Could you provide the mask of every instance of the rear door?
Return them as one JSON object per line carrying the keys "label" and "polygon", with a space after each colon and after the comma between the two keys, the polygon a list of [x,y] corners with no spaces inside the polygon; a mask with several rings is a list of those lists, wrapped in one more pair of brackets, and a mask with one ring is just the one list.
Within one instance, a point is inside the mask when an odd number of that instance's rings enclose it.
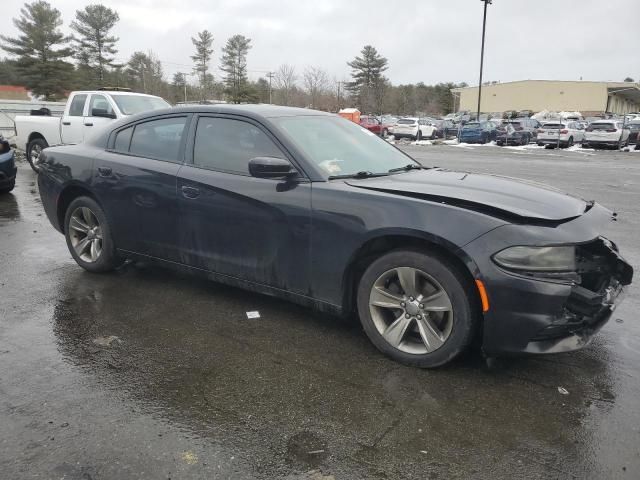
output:
{"label": "rear door", "polygon": [[271,134],[259,123],[241,117],[208,115],[201,115],[192,129],[188,159],[178,174],[179,216],[179,227],[183,261],[191,266],[260,284],[302,294],[308,294],[309,278],[311,203],[311,183],[302,177],[298,180],[267,179],[251,177],[248,171],[249,159],[257,157],[275,157],[293,160]]}
{"label": "rear door", "polygon": [[123,127],[111,133],[107,150],[94,160],[93,186],[109,218],[116,247],[120,249],[167,260],[180,261],[177,249],[178,230],[176,189],[177,175],[184,158],[185,132],[190,119],[190,114],[157,116]]}
{"label": "rear door", "polygon": [[63,144],[73,144],[82,143],[84,136],[84,121],[85,109],[89,95],[84,93],[76,93],[69,99],[68,106],[63,116],[61,124],[61,138]]}
{"label": "rear door", "polygon": [[112,121],[116,118],[115,111],[108,97],[103,94],[91,94],[86,114],[83,121],[84,135],[85,139],[89,137],[95,130],[99,129]]}

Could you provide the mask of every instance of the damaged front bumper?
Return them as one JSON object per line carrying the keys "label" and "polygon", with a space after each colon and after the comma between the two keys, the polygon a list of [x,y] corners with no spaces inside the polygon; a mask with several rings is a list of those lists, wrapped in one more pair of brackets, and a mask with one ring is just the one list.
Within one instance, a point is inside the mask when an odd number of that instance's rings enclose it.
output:
{"label": "damaged front bumper", "polygon": [[484,314],[483,331],[483,349],[490,354],[540,354],[565,352],[583,348],[591,342],[595,334],[605,325],[624,296],[626,286],[632,282],[633,269],[619,253],[615,244],[600,236],[588,241],[580,241],[580,237],[597,229],[602,223],[606,210],[596,204],[594,212],[553,228],[534,226],[514,225],[496,229],[480,241],[473,242],[464,249],[471,255],[475,251],[500,242],[519,244],[519,230],[530,233],[550,233],[552,237],[563,238],[563,242],[548,239],[547,244],[575,243],[578,267],[573,279],[545,278],[532,274],[528,275],[505,270],[489,261],[479,262],[479,274],[484,282],[489,296],[490,310]]}

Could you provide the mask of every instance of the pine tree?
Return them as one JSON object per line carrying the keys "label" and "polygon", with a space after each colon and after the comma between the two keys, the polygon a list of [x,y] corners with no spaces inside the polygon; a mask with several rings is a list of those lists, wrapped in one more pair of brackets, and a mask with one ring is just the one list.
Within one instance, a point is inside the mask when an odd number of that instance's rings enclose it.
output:
{"label": "pine tree", "polygon": [[83,59],[89,67],[95,71],[95,78],[100,84],[104,83],[106,67],[114,66],[114,54],[118,53],[115,44],[120,39],[109,34],[110,31],[120,19],[118,13],[111,9],[100,4],[86,6],[83,10],[76,10],[76,19],[71,23],[71,27],[79,36],[74,39],[78,49],[77,58]]}
{"label": "pine tree", "polygon": [[201,92],[201,99],[202,101],[206,100],[207,95],[211,89],[213,78],[208,72],[209,68],[209,64],[213,51],[212,47],[214,38],[209,30],[204,30],[197,34],[197,38],[193,37],[191,38],[192,42],[196,49],[196,54],[190,57],[195,63],[195,67],[194,69],[199,76]]}
{"label": "pine tree", "polygon": [[386,58],[381,56],[373,46],[365,45],[361,51],[361,56],[356,56],[355,59],[347,64],[352,70],[351,74],[353,81],[347,83],[346,88],[356,97],[359,107],[367,112],[374,110],[381,113],[384,94],[388,81],[382,74],[388,67]]}
{"label": "pine tree", "polygon": [[71,49],[64,46],[70,40],[58,29],[62,24],[61,13],[44,0],[39,0],[21,7],[19,18],[13,20],[15,26],[20,32],[19,37],[0,36],[2,41],[1,48],[13,55],[18,57],[17,67],[24,85],[36,95],[43,96],[47,99],[55,99],[64,95],[64,91],[72,86],[73,65],[63,60],[72,54]]}
{"label": "pine tree", "polygon": [[241,35],[235,35],[227,40],[226,46],[222,49],[221,65],[220,69],[226,73],[224,80],[226,88],[226,93],[230,96],[232,103],[238,103],[251,101],[255,101],[256,93],[249,83],[247,73],[247,55],[251,46],[250,44],[251,40]]}

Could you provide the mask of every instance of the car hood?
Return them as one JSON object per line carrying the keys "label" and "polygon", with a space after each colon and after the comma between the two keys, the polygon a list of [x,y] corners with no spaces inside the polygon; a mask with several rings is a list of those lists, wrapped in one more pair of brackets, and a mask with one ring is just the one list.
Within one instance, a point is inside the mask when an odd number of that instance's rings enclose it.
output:
{"label": "car hood", "polygon": [[541,184],[502,176],[451,171],[438,168],[416,170],[394,175],[361,179],[349,179],[346,183],[350,186],[458,206],[500,217],[509,217],[510,219],[549,222],[566,221],[581,215],[594,204]]}

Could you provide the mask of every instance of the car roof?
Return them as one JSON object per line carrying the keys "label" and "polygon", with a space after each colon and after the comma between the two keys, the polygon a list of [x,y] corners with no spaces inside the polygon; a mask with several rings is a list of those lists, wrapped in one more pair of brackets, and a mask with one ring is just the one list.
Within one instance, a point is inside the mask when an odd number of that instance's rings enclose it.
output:
{"label": "car roof", "polygon": [[126,91],[108,90],[82,90],[78,91],[71,92],[77,94],[98,94],[111,95],[134,96],[144,96],[156,98],[162,98],[158,96],[142,93]]}
{"label": "car roof", "polygon": [[288,117],[299,116],[334,116],[334,114],[321,111],[303,108],[281,106],[265,104],[219,104],[215,105],[188,105],[153,111],[154,116],[169,113],[179,113],[183,112],[188,113],[225,113],[251,117],[266,118]]}

